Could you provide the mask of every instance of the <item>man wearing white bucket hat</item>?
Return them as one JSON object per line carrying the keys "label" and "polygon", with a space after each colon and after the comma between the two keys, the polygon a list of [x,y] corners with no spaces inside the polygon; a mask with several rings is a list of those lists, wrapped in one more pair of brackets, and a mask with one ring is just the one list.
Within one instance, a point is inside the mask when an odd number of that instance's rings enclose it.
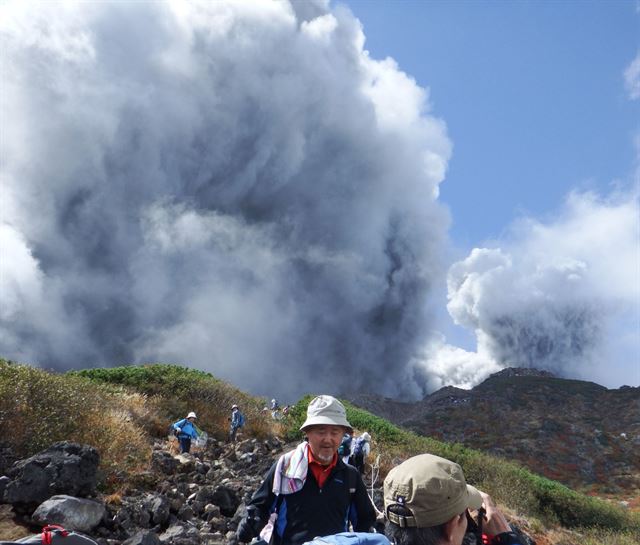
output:
{"label": "man wearing white bucket hat", "polygon": [[[265,525],[271,514],[275,514],[271,543],[275,545],[299,545],[316,537],[348,531],[350,523],[355,531],[367,532],[374,526],[376,515],[361,477],[356,469],[346,464],[338,457],[337,450],[346,431],[352,433],[353,429],[347,420],[344,406],[335,397],[322,395],[313,399],[307,408],[307,417],[300,429],[306,436],[306,441],[300,444],[296,449],[281,456],[271,468],[261,486],[254,495],[247,508],[247,514],[238,526],[237,539],[241,542],[249,542]],[[262,535],[264,539],[269,542],[269,536]]]}

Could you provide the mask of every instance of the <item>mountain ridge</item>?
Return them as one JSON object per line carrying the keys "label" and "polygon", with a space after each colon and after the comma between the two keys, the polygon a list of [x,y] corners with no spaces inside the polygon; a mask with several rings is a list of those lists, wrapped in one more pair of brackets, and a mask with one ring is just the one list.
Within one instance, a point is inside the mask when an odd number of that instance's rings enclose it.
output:
{"label": "mountain ridge", "polygon": [[508,368],[490,376],[470,390],[446,386],[416,402],[411,403],[365,395],[350,396],[349,400],[356,405],[416,433],[482,450],[495,455],[517,461],[536,472],[574,488],[599,495],[620,494],[630,496],[630,502],[640,505],[640,388],[628,386],[610,389],[592,382],[560,378],[547,371],[532,369]]}

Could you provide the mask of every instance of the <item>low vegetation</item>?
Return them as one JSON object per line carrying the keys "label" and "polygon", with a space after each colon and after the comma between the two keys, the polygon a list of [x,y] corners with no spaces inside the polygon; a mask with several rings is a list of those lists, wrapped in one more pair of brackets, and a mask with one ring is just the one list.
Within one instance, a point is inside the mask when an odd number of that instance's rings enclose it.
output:
{"label": "low vegetation", "polygon": [[0,427],[3,431],[2,440],[9,445],[17,456],[29,456],[59,441],[68,440],[89,444],[97,448],[101,455],[101,466],[106,484],[114,484],[120,479],[125,479],[148,462],[150,437],[146,427],[138,425],[141,420],[154,412],[144,396],[126,391],[117,392],[93,383],[82,377],[49,373],[29,366],[14,364],[5,360],[0,360]]}
{"label": "low vegetation", "polygon": [[[177,366],[161,364],[85,370],[58,374],[0,359],[0,427],[3,441],[20,457],[29,456],[57,441],[70,440],[94,445],[101,454],[102,490],[118,498],[118,492],[139,471],[146,468],[153,439],[166,437],[170,424],[193,409],[199,414],[198,422],[209,434],[221,439],[226,436],[231,404],[238,403],[247,417],[246,435],[262,438],[275,431],[284,433],[289,440],[300,439],[299,427],[303,422],[310,395],[296,403],[284,422],[275,424],[263,410],[263,402],[204,372]],[[349,421],[360,431],[369,431],[373,438],[372,458],[378,460],[381,478],[397,463],[415,454],[430,452],[453,460],[461,464],[469,481],[494,496],[516,518],[526,520],[527,529],[544,533],[548,543],[568,545],[636,545],[640,527],[640,517],[611,503],[579,494],[558,483],[538,476],[516,464],[455,444],[444,443],[406,431],[380,418],[346,403]]]}
{"label": "low vegetation", "polygon": [[247,418],[245,433],[263,439],[270,431],[267,419],[262,411],[264,406],[263,402],[214,377],[210,373],[174,365],[162,364],[149,364],[140,366],[130,366],[90,369],[67,373],[67,375],[84,378],[97,385],[109,385],[116,388],[144,395],[155,408],[156,419],[154,422],[140,423],[154,436],[166,435],[168,425],[192,411],[198,415],[198,424],[206,427],[205,431],[219,439],[225,438],[228,431],[232,404],[238,404]]}
{"label": "low vegetation", "polygon": [[68,440],[89,444],[97,448],[101,455],[102,489],[108,492],[116,491],[130,481],[133,476],[148,465],[153,438],[166,438],[170,425],[193,409],[199,416],[198,424],[210,435],[222,440],[226,436],[231,405],[236,402],[247,416],[247,434],[264,438],[269,432],[269,422],[261,411],[260,401],[215,378],[207,373],[172,365],[149,365],[87,370],[58,374],[0,359],[0,427],[3,441],[20,457],[30,456],[58,441]]}

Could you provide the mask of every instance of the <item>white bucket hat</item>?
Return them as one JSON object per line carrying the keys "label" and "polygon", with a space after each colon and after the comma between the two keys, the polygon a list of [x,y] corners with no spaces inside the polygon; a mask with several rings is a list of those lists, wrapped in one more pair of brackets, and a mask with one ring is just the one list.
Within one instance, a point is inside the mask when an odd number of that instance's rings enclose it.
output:
{"label": "white bucket hat", "polygon": [[327,395],[320,395],[312,400],[309,405],[307,411],[307,417],[304,423],[299,429],[303,431],[307,428],[314,425],[332,425],[346,427],[350,432],[354,431],[352,427],[346,419],[346,411],[342,403],[334,397]]}
{"label": "white bucket hat", "polygon": [[192,411],[192,412],[189,413],[186,418],[188,419],[189,418],[193,418],[197,419],[196,413]]}

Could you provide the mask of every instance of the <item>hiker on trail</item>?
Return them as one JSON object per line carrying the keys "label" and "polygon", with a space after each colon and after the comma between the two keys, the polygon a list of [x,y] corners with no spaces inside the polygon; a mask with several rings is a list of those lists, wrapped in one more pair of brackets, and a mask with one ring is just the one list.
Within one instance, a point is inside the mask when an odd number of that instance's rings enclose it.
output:
{"label": "hiker on trail", "polygon": [[370,443],[371,437],[368,432],[365,432],[360,436],[351,442],[351,451],[350,464],[357,468],[362,476],[364,473],[365,463],[366,459],[370,453]]}
{"label": "hiker on trail", "polygon": [[390,471],[384,482],[385,534],[394,545],[462,545],[469,523],[477,524],[468,511],[483,508],[479,513],[478,525],[473,529],[483,536],[479,542],[495,545],[524,545],[523,541],[512,531],[503,515],[489,496],[466,483],[460,465],[428,453],[412,457]]}
{"label": "hiker on trail", "polygon": [[349,459],[351,454],[352,436],[349,432],[346,431],[338,448],[338,454],[341,458],[344,463],[347,464],[349,463]]}
{"label": "hiker on trail", "polygon": [[275,421],[280,419],[280,409],[279,402],[274,397],[271,401],[271,406],[270,408],[272,417]]}
{"label": "hiker on trail", "polygon": [[308,406],[306,420],[300,429],[307,438],[293,450],[283,455],[273,464],[261,486],[254,494],[248,505],[246,514],[238,526],[237,541],[248,543],[253,537],[258,535],[272,513],[277,513],[270,544],[275,545],[299,545],[316,537],[347,531],[351,522],[354,531],[367,532],[373,527],[376,517],[375,511],[360,475],[354,467],[345,464],[338,456],[337,449],[346,431],[352,432],[352,427],[347,420],[344,406],[332,396],[322,395],[313,399]]}
{"label": "hiker on trail", "polygon": [[245,420],[245,416],[239,411],[238,405],[234,404],[232,407],[232,411],[230,419],[230,428],[229,437],[231,442],[235,442],[238,429],[244,426]]}
{"label": "hiker on trail", "polygon": [[190,412],[186,418],[180,420],[173,424],[173,428],[179,441],[181,453],[189,453],[191,446],[191,439],[198,439],[199,433],[195,425],[195,421],[197,417],[195,412]]}

